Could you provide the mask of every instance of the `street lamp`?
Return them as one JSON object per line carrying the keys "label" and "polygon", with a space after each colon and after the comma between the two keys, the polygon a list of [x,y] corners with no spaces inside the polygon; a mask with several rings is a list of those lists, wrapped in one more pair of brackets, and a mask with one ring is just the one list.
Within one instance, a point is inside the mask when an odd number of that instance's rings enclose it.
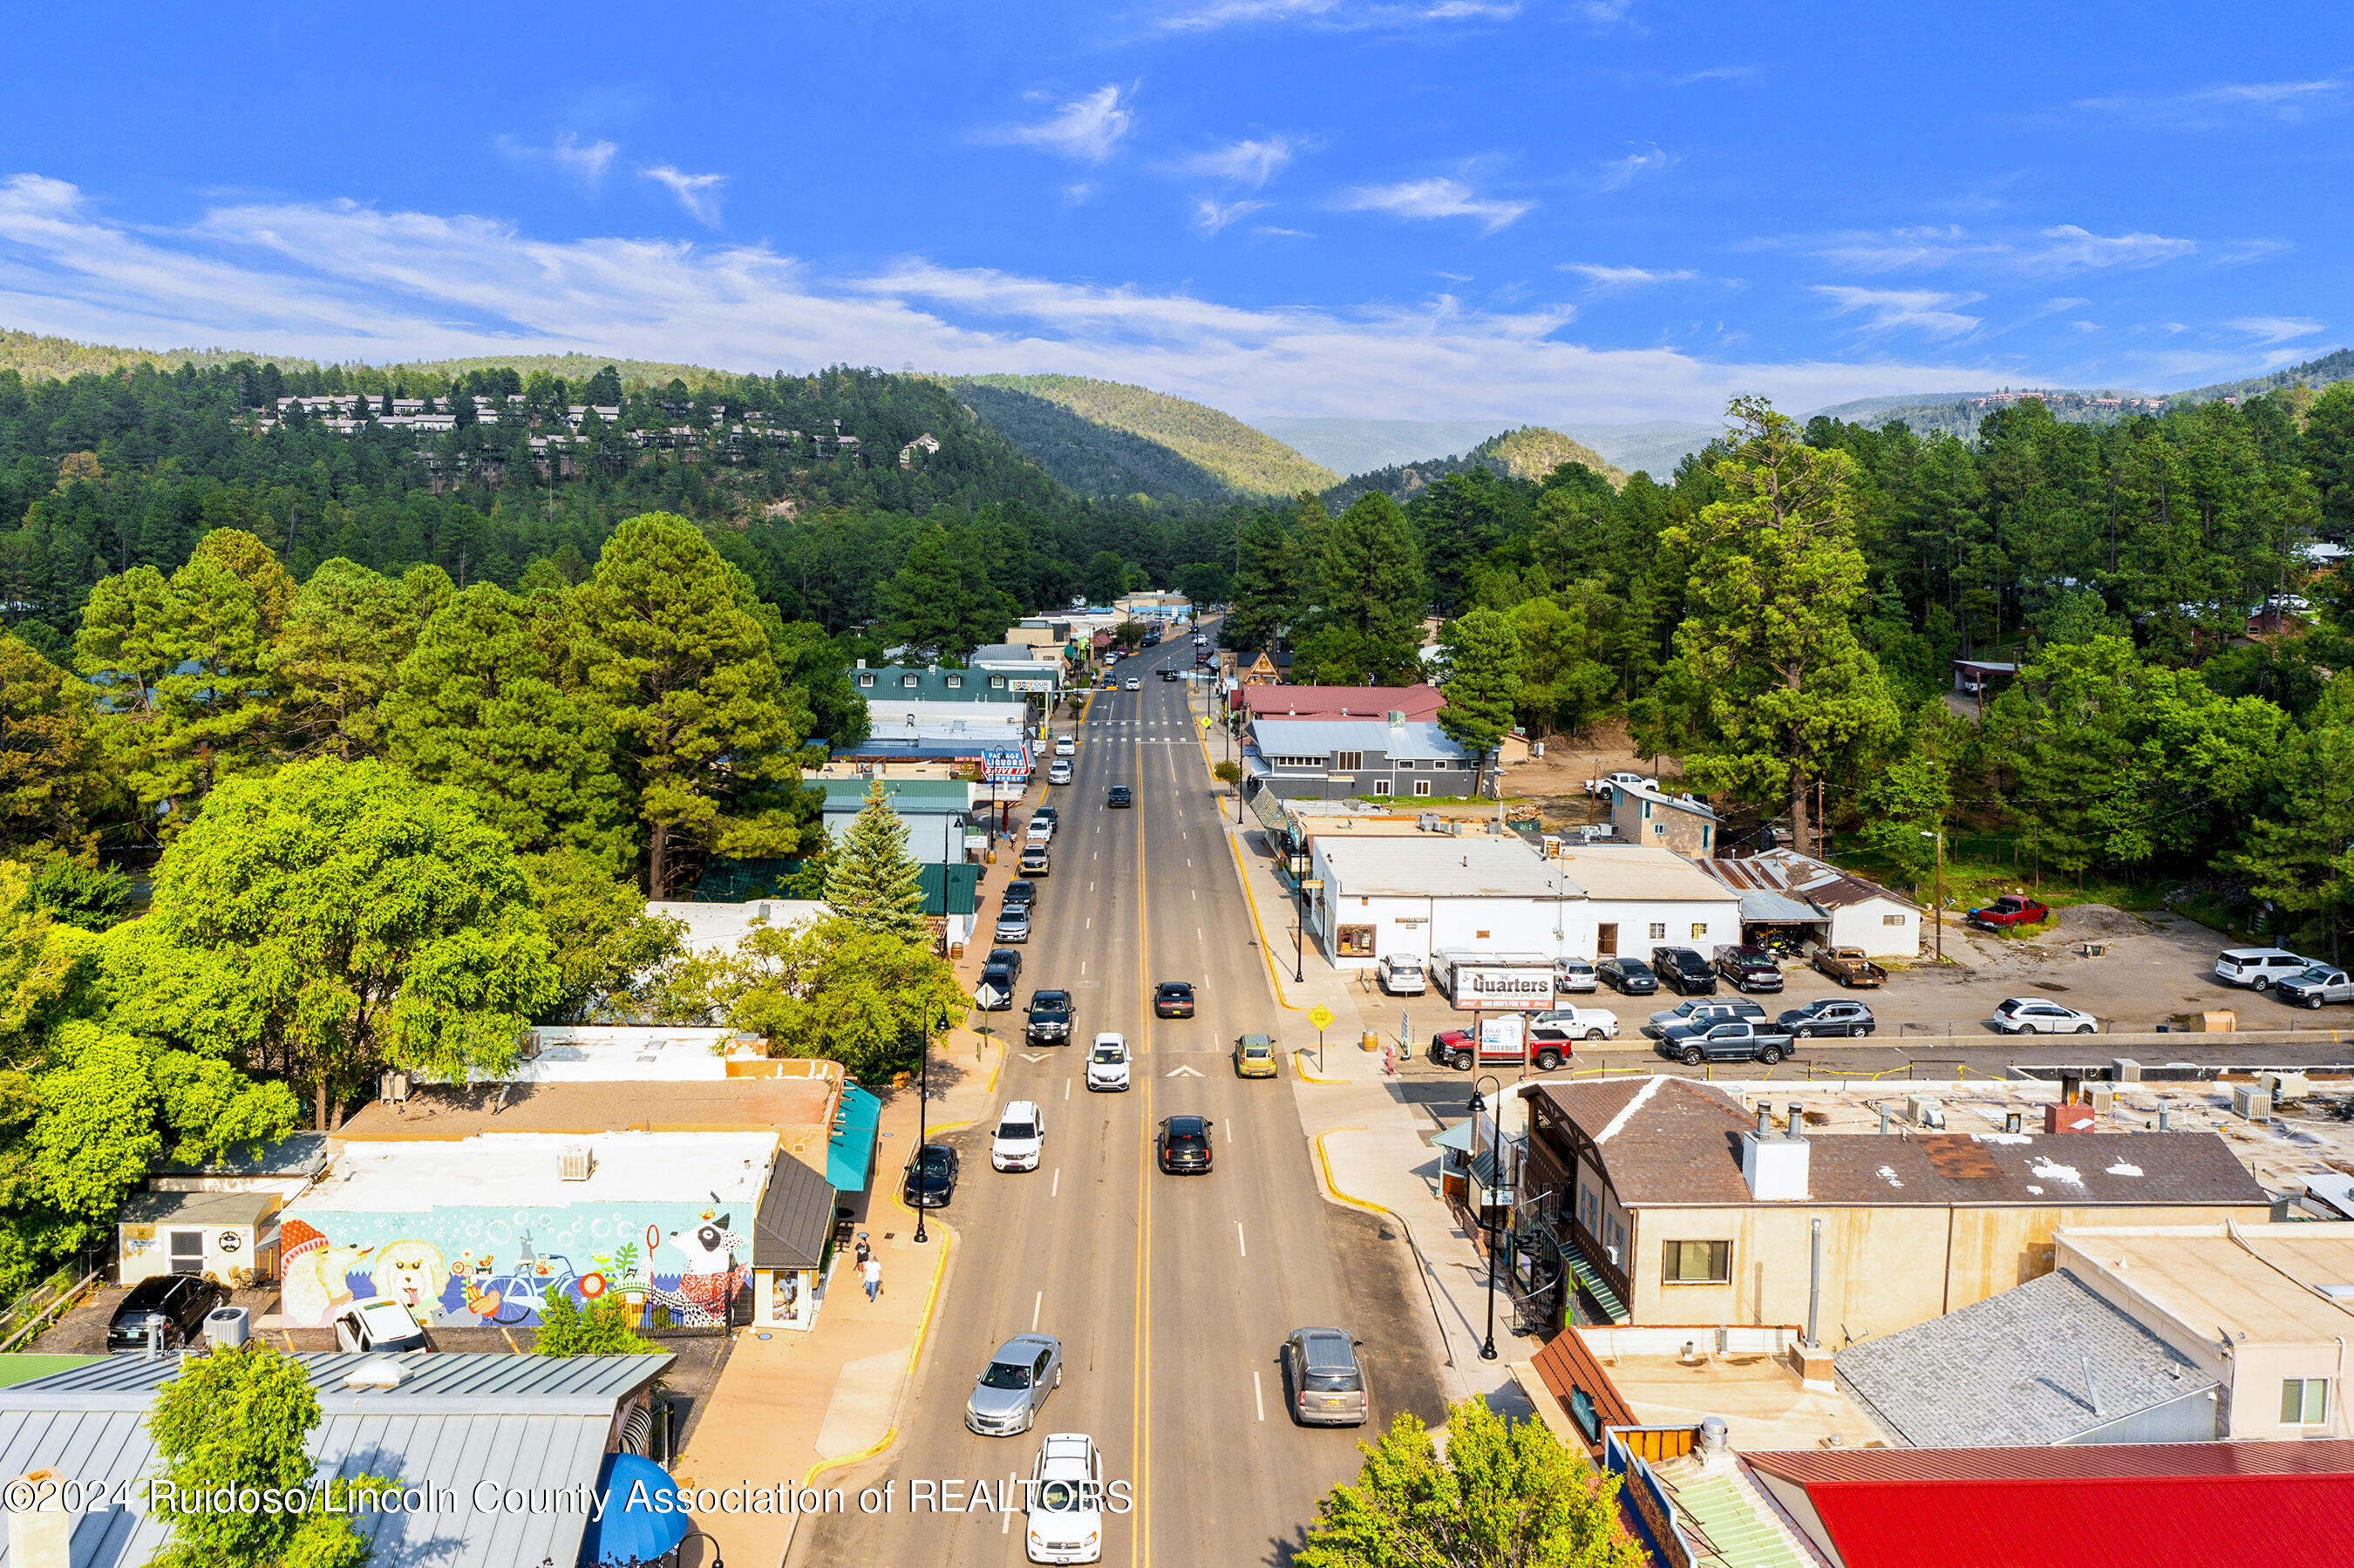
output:
{"label": "street lamp", "polygon": [[1943,836],[1942,828],[1933,832],[1923,831],[1921,836],[1931,837],[1935,841],[1936,855],[1933,915],[1935,928],[1935,959],[1942,964],[1942,930],[1943,927],[1942,878]]}
{"label": "street lamp", "polygon": [[[1498,1359],[1493,1330],[1497,1236],[1486,1219],[1486,1189],[1479,1190],[1475,1205],[1480,1229],[1488,1235],[1487,1324],[1486,1336],[1479,1353],[1483,1361]],[[1474,1092],[1468,1105],[1474,1128],[1470,1178],[1474,1184],[1480,1182],[1476,1162],[1479,1118],[1488,1106],[1479,1087],[1484,1083],[1500,1094],[1500,1082],[1494,1075],[1483,1075],[1475,1080]],[[1491,1167],[1500,1160],[1500,1150],[1490,1147]]]}
{"label": "street lamp", "polygon": [[[919,1135],[917,1160],[917,1222],[913,1238],[916,1244],[924,1245],[928,1241],[925,1209],[924,1152],[928,1139],[928,1077],[930,1033],[927,1032],[919,1036],[922,1049],[919,1060]],[[937,1022],[936,1030],[944,1033],[949,1028],[949,1020],[943,1014]]]}

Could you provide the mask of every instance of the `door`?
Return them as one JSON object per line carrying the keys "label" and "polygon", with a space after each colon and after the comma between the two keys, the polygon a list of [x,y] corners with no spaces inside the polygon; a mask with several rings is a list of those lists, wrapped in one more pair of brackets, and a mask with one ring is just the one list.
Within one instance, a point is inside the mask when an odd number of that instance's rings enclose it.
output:
{"label": "door", "polygon": [[201,1231],[175,1230],[171,1233],[169,1241],[170,1272],[178,1275],[199,1275],[203,1273],[205,1245],[205,1233]]}
{"label": "door", "polygon": [[1618,951],[1618,926],[1615,923],[1597,925],[1596,952],[1598,957],[1615,957]]}

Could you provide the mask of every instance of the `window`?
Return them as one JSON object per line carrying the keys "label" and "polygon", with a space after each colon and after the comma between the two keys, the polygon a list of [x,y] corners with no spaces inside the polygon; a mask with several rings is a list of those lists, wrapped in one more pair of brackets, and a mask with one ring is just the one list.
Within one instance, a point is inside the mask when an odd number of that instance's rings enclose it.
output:
{"label": "window", "polygon": [[2317,1425],[2327,1424],[2328,1379],[2291,1379],[2284,1381],[2281,1405],[2281,1422],[2285,1425]]}
{"label": "window", "polygon": [[1362,751],[1345,751],[1335,752],[1333,765],[1336,770],[1343,772],[1355,772],[1363,766]]}
{"label": "window", "polygon": [[863,688],[872,688],[875,683],[875,676],[871,673],[862,673],[858,678],[858,684]]}
{"label": "window", "polygon": [[1002,674],[992,674],[990,679],[990,688],[1002,690],[1007,687],[1008,678]]}
{"label": "window", "polygon": [[1693,922],[1691,927],[1691,938],[1694,940],[1702,940],[1707,938],[1709,927],[1705,922]]}
{"label": "window", "polygon": [[1432,793],[1432,780],[1418,779],[1413,781],[1413,794],[1418,797],[1429,797]]}
{"label": "window", "polygon": [[906,689],[913,689],[919,686],[920,681],[918,676],[911,673],[901,676],[901,686]]}
{"label": "window", "polygon": [[1651,803],[1649,800],[1645,800],[1640,802],[1642,819],[1649,820],[1651,816]]}
{"label": "window", "polygon": [[962,685],[962,678],[960,673],[951,673],[947,674],[945,683],[948,689],[960,689]]}
{"label": "window", "polygon": [[1397,759],[1395,765],[1399,769],[1406,771],[1414,770],[1417,766],[1417,762],[1413,759]]}
{"label": "window", "polygon": [[1731,1282],[1731,1242],[1727,1240],[1671,1240],[1665,1242],[1661,1282],[1670,1284],[1694,1283],[1723,1284]]}
{"label": "window", "polygon": [[1358,958],[1373,956],[1376,927],[1370,925],[1345,925],[1338,927],[1337,936],[1339,955],[1342,957]]}
{"label": "window", "polygon": [[1649,938],[1655,941],[1666,940],[1667,929],[1665,922],[1656,922],[1648,926]]}
{"label": "window", "polygon": [[1709,849],[1711,830],[1706,826],[1702,826],[1701,835],[1701,847],[1704,853]]}
{"label": "window", "polygon": [[1378,797],[1387,797],[1390,792],[1390,786],[1386,780],[1374,780],[1369,784],[1368,794]]}
{"label": "window", "polygon": [[1883,927],[1903,927],[1907,922],[1907,917],[1900,913],[1884,915],[1882,918]]}

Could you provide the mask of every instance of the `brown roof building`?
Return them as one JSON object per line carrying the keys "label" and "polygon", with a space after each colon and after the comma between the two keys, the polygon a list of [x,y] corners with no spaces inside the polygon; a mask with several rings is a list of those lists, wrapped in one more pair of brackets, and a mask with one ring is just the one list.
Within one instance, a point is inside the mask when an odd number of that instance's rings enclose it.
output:
{"label": "brown roof building", "polygon": [[331,1144],[461,1139],[485,1133],[771,1132],[787,1151],[822,1167],[840,1086],[829,1077],[745,1077],[684,1081],[611,1081],[416,1086],[403,1104],[376,1101],[346,1120]]}

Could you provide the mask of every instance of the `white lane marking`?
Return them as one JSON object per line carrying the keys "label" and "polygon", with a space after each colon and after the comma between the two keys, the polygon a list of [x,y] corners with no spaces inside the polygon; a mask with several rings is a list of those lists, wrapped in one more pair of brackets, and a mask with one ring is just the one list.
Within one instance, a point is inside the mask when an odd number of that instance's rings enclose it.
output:
{"label": "white lane marking", "polygon": [[1081,969],[1081,974],[1083,978],[1087,969],[1087,961],[1083,959]]}
{"label": "white lane marking", "polygon": [[1205,937],[1203,928],[1197,927],[1197,940],[1205,940]]}
{"label": "white lane marking", "polygon": [[[1059,1181],[1059,1168],[1055,1168],[1050,1188],[1050,1199],[1058,1196]],[[1034,1329],[1035,1327],[1034,1319]]]}
{"label": "white lane marking", "polygon": [[1067,1103],[1070,1097],[1071,1081],[1066,1079],[1066,1088],[1065,1098]]}
{"label": "white lane marking", "polygon": [[1086,919],[1083,923],[1083,929],[1087,929],[1091,928],[1091,916]]}
{"label": "white lane marking", "polygon": [[1030,1330],[1034,1333],[1037,1329],[1043,1305],[1043,1289],[1037,1293],[1034,1300],[1034,1314]]}
{"label": "white lane marking", "polygon": [[1009,1532],[1011,1520],[1014,1514],[1010,1510],[1001,1513],[1001,1536],[1004,1536]]}
{"label": "white lane marking", "polygon": [[1254,1369],[1253,1373],[1255,1408],[1259,1421],[1263,1423],[1266,1419],[1260,1372],[1257,1369]]}
{"label": "white lane marking", "polygon": [[1046,1053],[1025,1052],[1020,1054],[1025,1061],[1033,1063],[1044,1059]]}
{"label": "white lane marking", "polygon": [[1233,1141],[1233,1131],[1232,1121],[1229,1118],[1224,1124],[1227,1142],[1231,1145]]}
{"label": "white lane marking", "polygon": [[1090,881],[1090,895],[1096,891],[1096,882]]}
{"label": "white lane marking", "polygon": [[1197,1069],[1185,1065],[1180,1065],[1164,1076],[1172,1078],[1188,1076],[1199,1078],[1204,1075]]}
{"label": "white lane marking", "polygon": [[1246,1258],[1247,1253],[1243,1224],[1239,1220],[1235,1224],[1237,1234],[1238,1252],[1242,1257]]}

